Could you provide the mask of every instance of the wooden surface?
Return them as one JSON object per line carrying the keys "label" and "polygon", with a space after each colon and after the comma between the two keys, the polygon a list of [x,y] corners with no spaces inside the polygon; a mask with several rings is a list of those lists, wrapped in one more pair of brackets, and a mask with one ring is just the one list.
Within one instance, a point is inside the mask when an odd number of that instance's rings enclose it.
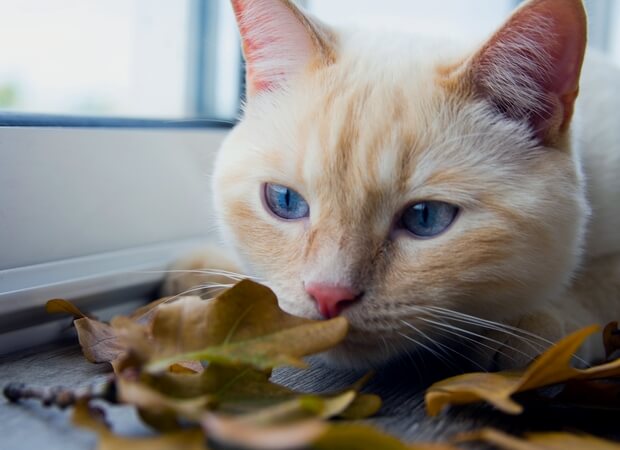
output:
{"label": "wooden surface", "polygon": [[[507,417],[485,406],[477,406],[454,409],[434,419],[425,417],[423,403],[423,392],[430,379],[444,376],[443,370],[427,361],[422,365],[395,366],[381,371],[365,390],[379,394],[384,399],[384,405],[379,415],[370,422],[408,441],[444,440],[458,432],[491,424],[512,432],[528,430],[583,430],[608,437],[620,438],[620,428],[617,424],[617,413],[573,408],[561,405],[528,408],[528,413],[518,417]],[[11,405],[3,397],[0,401],[0,450],[42,449],[49,450],[78,450],[94,449],[96,444],[94,435],[71,426],[68,412],[52,408],[45,408],[33,400]],[[76,345],[49,347],[0,358],[0,388],[11,382],[17,381],[38,386],[79,386],[102,380],[108,372],[106,365],[96,365],[86,362]],[[325,391],[343,387],[355,380],[360,374],[336,371],[315,365],[306,371],[284,369],[276,372],[274,378],[278,381],[304,391]],[[147,435],[151,432],[139,421],[131,407],[107,407],[107,414],[116,433],[134,435]]]}

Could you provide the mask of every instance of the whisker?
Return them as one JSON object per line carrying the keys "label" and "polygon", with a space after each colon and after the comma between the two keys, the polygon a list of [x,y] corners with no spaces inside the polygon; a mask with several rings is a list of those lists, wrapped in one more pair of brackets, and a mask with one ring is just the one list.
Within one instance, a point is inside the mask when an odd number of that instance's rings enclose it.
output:
{"label": "whisker", "polygon": [[[447,349],[453,353],[455,353],[459,356],[466,359],[471,363],[485,372],[488,371],[484,367],[477,362],[464,355],[459,353],[454,349],[442,343],[435,339],[431,339],[428,335],[418,328],[414,326],[414,325],[403,320],[400,322],[409,327],[420,334],[432,343],[444,349]],[[447,357],[451,356],[447,353],[445,353]]]}
{"label": "whisker", "polygon": [[502,342],[497,340],[456,326],[442,323],[433,320],[422,318],[418,319],[432,324],[439,326],[452,329],[460,333],[464,333],[470,335],[492,342],[497,344],[501,347],[505,347],[523,355],[528,358],[533,358],[533,356],[522,351],[514,347]]}
{"label": "whisker", "polygon": [[[448,320],[465,323],[492,330],[509,335],[526,343],[535,351],[537,356],[552,346],[557,344],[545,338],[523,329],[460,312],[436,306],[426,306],[412,306],[411,308],[418,311],[423,312],[432,316],[438,318],[435,314],[443,315]],[[574,353],[573,357],[579,362],[587,367],[592,365]],[[515,351],[516,349],[504,344],[503,347],[510,348]],[[464,329],[457,327],[453,327],[458,330],[465,331]],[[520,352],[529,358],[533,356]],[[488,340],[491,339],[481,335],[478,335]],[[544,342],[545,346],[540,342],[536,342],[536,340]],[[521,333],[523,336],[515,333]],[[504,356],[509,356],[504,353]]]}
{"label": "whisker", "polygon": [[192,274],[210,275],[223,276],[228,277],[234,279],[248,279],[259,280],[259,278],[257,277],[219,269],[171,269],[169,270],[149,270],[137,271],[125,272],[128,273],[136,273],[159,274],[171,274],[175,275]]}
{"label": "whisker", "polygon": [[[208,284],[203,284],[195,286],[179,293],[169,297],[159,305],[167,304],[173,302],[178,299],[189,294],[199,291],[210,290],[221,290],[230,288],[233,284],[223,284],[212,283]],[[214,299],[215,297],[211,298],[203,298],[204,301],[209,301]]]}
{"label": "whisker", "polygon": [[518,335],[508,330],[505,330],[500,327],[493,326],[488,324],[472,321],[465,319],[452,317],[448,316],[443,316],[451,321],[456,322],[464,323],[478,327],[484,329],[488,329],[514,337],[525,343],[535,351],[535,352],[540,353],[544,351],[548,346],[536,342],[527,337]]}
{"label": "whisker", "polygon": [[456,316],[458,316],[464,319],[471,319],[477,323],[481,322],[486,324],[504,329],[510,330],[514,332],[521,333],[525,335],[542,341],[546,344],[553,345],[553,342],[545,338],[520,328],[482,318],[436,306],[427,306],[427,308],[434,310],[440,311]]}
{"label": "whisker", "polygon": [[460,369],[457,366],[448,359],[447,359],[436,351],[430,347],[408,335],[401,332],[396,332],[404,338],[427,350],[427,351],[445,364],[458,370]]}
{"label": "whisker", "polygon": [[486,356],[483,352],[479,347],[483,347],[488,349],[496,353],[500,354],[509,359],[516,362],[516,359],[507,353],[503,351],[499,348],[493,347],[463,334],[447,328],[436,325],[440,328],[435,331],[446,333],[467,341],[469,342],[465,342],[457,341],[453,336],[452,339],[464,345],[466,345],[473,350],[478,351],[482,356]]}

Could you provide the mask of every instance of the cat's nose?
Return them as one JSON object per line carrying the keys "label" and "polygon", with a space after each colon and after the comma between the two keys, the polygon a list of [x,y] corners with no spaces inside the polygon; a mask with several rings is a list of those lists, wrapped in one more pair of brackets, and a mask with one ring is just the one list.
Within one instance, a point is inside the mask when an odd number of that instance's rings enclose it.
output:
{"label": "cat's nose", "polygon": [[306,292],[316,301],[320,314],[326,318],[332,318],[338,316],[345,305],[356,300],[360,297],[360,293],[352,288],[344,286],[332,285],[321,283],[309,283],[305,285]]}

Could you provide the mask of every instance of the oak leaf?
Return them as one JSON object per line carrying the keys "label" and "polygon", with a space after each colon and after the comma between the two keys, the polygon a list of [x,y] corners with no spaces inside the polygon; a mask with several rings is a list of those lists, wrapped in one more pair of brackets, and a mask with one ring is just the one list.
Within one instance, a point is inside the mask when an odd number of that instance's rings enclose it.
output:
{"label": "oak leaf", "polygon": [[450,444],[432,443],[424,443],[406,444],[392,436],[384,433],[373,427],[367,425],[357,424],[337,424],[331,426],[321,435],[310,444],[309,448],[313,450],[375,450],[379,449],[384,450],[459,450]]}
{"label": "oak leaf", "polygon": [[428,389],[425,398],[428,415],[435,416],[446,406],[452,404],[466,404],[481,401],[486,401],[505,413],[512,414],[520,414],[524,408],[512,399],[513,394],[573,380],[590,380],[611,377],[620,376],[620,359],[615,361],[585,369],[578,369],[571,366],[570,362],[577,350],[587,338],[599,330],[598,326],[594,325],[578,331],[564,338],[541,355],[525,371],[511,372],[485,373],[471,373],[449,378],[434,384]]}
{"label": "oak leaf", "polygon": [[487,428],[463,434],[456,438],[454,442],[462,442],[481,441],[504,450],[614,450],[620,450],[620,444],[593,436],[589,435],[558,432],[550,432],[528,433],[522,438],[516,437],[495,429]]}

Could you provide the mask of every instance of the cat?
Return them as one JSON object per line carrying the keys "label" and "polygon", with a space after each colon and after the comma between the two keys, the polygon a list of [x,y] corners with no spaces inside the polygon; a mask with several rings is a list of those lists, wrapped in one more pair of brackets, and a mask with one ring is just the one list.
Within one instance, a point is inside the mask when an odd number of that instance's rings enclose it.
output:
{"label": "cat", "polygon": [[[552,342],[580,327],[620,319],[620,71],[590,50],[582,68],[586,46],[586,17],[582,0],[530,0],[521,5],[485,43],[473,46],[412,36],[337,29],[325,24],[287,0],[232,0],[247,64],[247,102],[242,119],[229,134],[217,155],[212,186],[216,214],[222,235],[244,272],[259,278],[274,290],[284,311],[315,320],[343,315],[350,321],[350,332],[345,342],[324,356],[329,363],[350,367],[377,366],[423,348],[440,357],[463,346],[478,365],[486,370],[520,367]],[[602,358],[602,345],[592,339],[578,355],[589,362]],[[211,267],[218,258],[211,253],[180,264],[185,268]],[[192,287],[193,279],[176,285],[176,290]]]}

